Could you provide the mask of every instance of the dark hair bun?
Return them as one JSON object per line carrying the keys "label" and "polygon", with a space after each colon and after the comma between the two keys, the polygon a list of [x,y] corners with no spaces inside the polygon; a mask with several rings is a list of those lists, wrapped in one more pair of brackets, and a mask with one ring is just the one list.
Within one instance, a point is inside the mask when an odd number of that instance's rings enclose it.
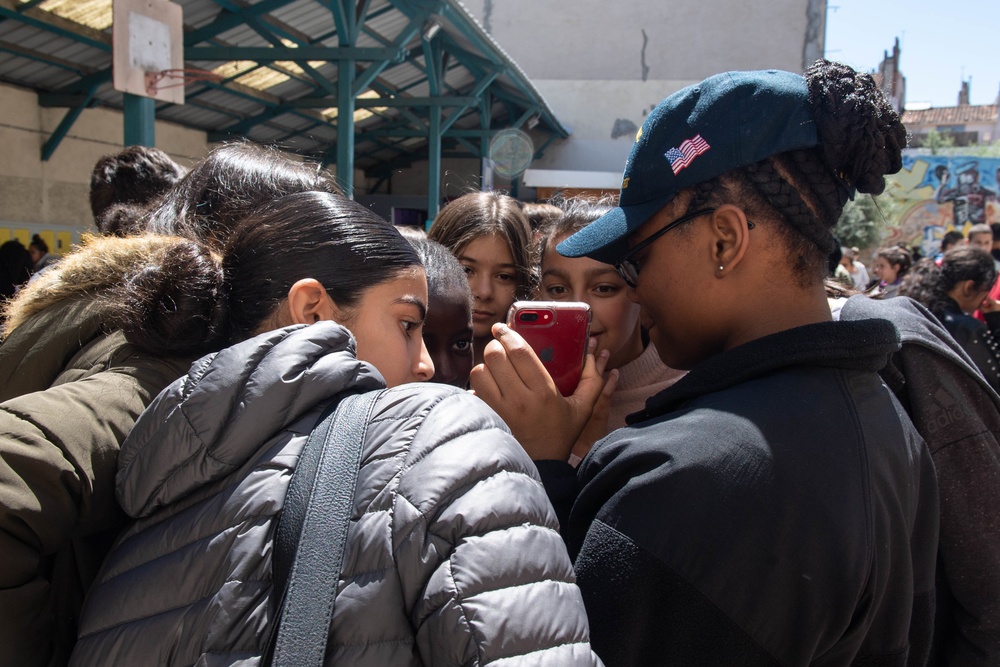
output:
{"label": "dark hair bun", "polygon": [[217,258],[203,245],[192,241],[175,239],[157,261],[148,263],[125,277],[120,285],[114,323],[122,329],[130,343],[143,350],[159,356],[172,355],[198,355],[216,348],[224,305],[222,271]]}
{"label": "dark hair bun", "polygon": [[863,193],[880,194],[885,188],[884,175],[898,172],[902,168],[901,153],[906,143],[906,130],[900,118],[870,75],[858,72],[846,65],[825,60],[817,60],[805,73],[821,142],[824,148],[824,159],[830,169],[850,186]]}
{"label": "dark hair bun", "polygon": [[145,206],[133,203],[115,203],[105,208],[99,215],[95,216],[95,223],[101,235],[124,237],[142,232],[143,216],[148,212]]}

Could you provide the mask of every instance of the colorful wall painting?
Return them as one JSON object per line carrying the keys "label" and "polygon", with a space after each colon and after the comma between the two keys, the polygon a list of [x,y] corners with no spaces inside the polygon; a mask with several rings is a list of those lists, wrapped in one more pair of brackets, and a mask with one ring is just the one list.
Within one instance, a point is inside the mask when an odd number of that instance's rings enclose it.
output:
{"label": "colorful wall painting", "polygon": [[889,178],[895,183],[891,195],[903,205],[899,225],[888,230],[881,245],[904,244],[911,248],[919,246],[924,257],[936,253],[945,232],[956,229],[965,235],[973,224],[1000,222],[1000,159],[971,156],[957,156],[903,155],[903,170]]}

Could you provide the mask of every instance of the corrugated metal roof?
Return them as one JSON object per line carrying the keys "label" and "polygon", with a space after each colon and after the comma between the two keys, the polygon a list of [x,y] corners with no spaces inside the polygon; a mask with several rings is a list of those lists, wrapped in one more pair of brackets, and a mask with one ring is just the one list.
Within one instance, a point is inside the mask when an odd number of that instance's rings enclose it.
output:
{"label": "corrugated metal roof", "polygon": [[46,11],[75,22],[99,30],[104,30],[112,25],[112,0],[46,0],[39,5],[39,9]]}
{"label": "corrugated metal roof", "polygon": [[[422,31],[434,23],[441,26],[436,40],[446,61],[440,95],[467,98],[485,87],[491,103],[492,123],[482,129],[479,102],[462,109],[453,104],[442,107],[445,120],[460,112],[451,129],[498,131],[532,115],[540,122],[537,129],[557,137],[568,135],[526,75],[457,0],[372,0],[356,35],[340,35],[333,8],[341,4],[327,0],[231,0],[224,5],[242,8],[237,12],[227,11],[212,0],[178,0],[184,12],[187,67],[212,70],[224,76],[224,81],[187,83],[185,106],[158,103],[158,117],[208,131],[213,139],[232,133],[264,142],[274,142],[327,159],[336,154],[336,95],[339,64],[316,47],[336,49],[347,43],[359,49],[393,50],[398,55],[388,61],[356,59],[356,78],[374,67],[380,70],[359,97],[429,98],[433,87],[427,71]],[[110,86],[110,30],[105,22],[112,0],[0,0],[0,80],[37,89],[48,105],[72,102],[93,91],[92,104],[119,107],[123,97]],[[396,162],[426,159],[427,99],[400,108],[398,99],[373,108],[358,103],[355,114],[355,165],[376,171],[387,158]],[[263,51],[247,58],[211,60],[194,56],[193,47],[203,57],[209,47],[221,54],[239,54],[242,48],[273,48],[282,51],[281,60],[271,61]],[[479,141],[458,142],[444,135],[445,150],[465,150]],[[309,49],[308,57],[296,58],[296,52]]]}

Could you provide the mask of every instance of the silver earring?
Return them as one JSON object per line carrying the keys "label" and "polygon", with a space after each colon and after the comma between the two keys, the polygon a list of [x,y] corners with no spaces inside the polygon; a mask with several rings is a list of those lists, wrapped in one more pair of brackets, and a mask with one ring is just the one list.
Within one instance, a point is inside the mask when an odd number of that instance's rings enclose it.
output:
{"label": "silver earring", "polygon": [[722,265],[719,266],[719,271],[724,271],[724,266]]}

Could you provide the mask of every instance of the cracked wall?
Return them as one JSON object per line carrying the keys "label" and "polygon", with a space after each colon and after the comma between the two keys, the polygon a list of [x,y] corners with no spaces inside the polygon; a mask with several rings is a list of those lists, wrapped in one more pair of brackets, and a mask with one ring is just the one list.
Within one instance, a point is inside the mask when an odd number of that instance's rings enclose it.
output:
{"label": "cracked wall", "polygon": [[826,0],[807,0],[806,17],[806,31],[803,49],[802,66],[803,71],[817,60],[823,57],[825,49],[825,32]]}
{"label": "cracked wall", "polygon": [[655,104],[680,88],[725,70],[776,68],[802,72],[804,59],[811,63],[822,51],[826,0],[769,0],[765,3],[747,3],[740,0],[649,0],[618,3],[596,0],[462,0],[464,4],[527,75],[558,118],[573,133],[568,140],[554,142],[532,168],[620,172],[639,127]]}

